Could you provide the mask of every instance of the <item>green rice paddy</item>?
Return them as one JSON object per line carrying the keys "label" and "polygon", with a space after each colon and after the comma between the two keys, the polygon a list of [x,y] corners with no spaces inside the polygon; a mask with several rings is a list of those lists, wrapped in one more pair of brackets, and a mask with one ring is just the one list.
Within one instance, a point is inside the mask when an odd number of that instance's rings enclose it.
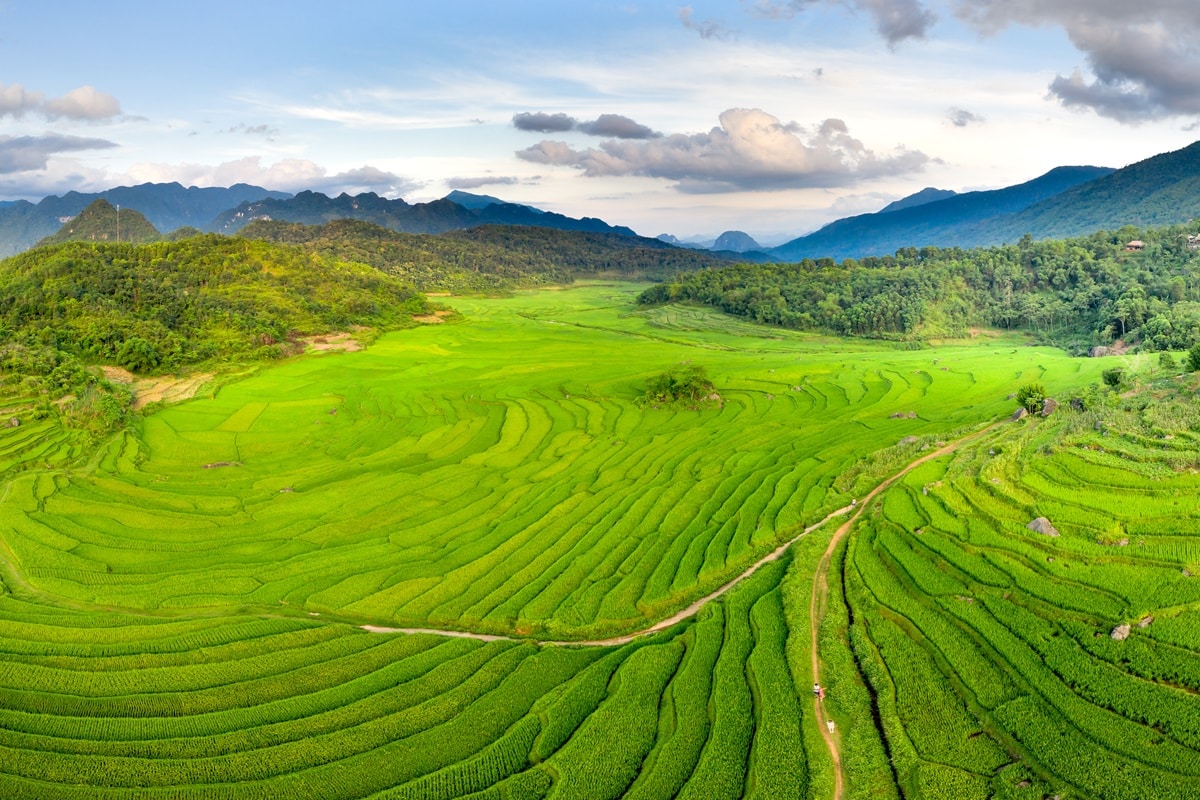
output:
{"label": "green rice paddy", "polygon": [[[813,573],[834,526],[821,527],[687,622],[619,647],[538,644],[613,636],[647,627],[738,575],[757,559],[914,459],[929,443],[976,430],[1012,411],[1007,395],[1031,379],[1056,392],[1097,382],[1106,363],[990,337],[916,352],[762,328],[693,307],[634,310],[636,287],[600,285],[493,300],[451,299],[467,321],[386,335],[364,352],[304,356],[150,416],[82,463],[50,430],[0,429],[0,454],[12,465],[0,504],[0,796],[46,798],[613,798],[832,797],[833,765],[812,717],[809,610]],[[1200,559],[1188,522],[1198,516],[1195,474],[1178,470],[1178,449],[1072,426],[1062,417],[1000,427],[960,453],[923,465],[878,498],[837,555],[818,639],[850,797],[1186,797],[1200,791],[1200,724],[1195,721],[1200,639],[1188,623],[1200,591],[1182,572]],[[704,410],[643,407],[636,400],[645,379],[686,361],[705,366],[722,402]],[[364,632],[362,624],[500,634],[497,641]],[[1023,527],[1034,516],[1050,517],[1063,535],[1052,540]],[[1109,639],[1111,627],[1132,620],[1129,639]]]}

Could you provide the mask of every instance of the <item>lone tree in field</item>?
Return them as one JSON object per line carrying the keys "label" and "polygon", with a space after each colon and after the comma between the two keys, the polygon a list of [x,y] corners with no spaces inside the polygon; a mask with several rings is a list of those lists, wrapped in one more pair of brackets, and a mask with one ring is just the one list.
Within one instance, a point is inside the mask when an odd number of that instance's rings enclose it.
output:
{"label": "lone tree in field", "polygon": [[1036,413],[1041,410],[1047,393],[1043,385],[1039,383],[1034,382],[1023,385],[1016,393],[1016,401],[1031,414]]}
{"label": "lone tree in field", "polygon": [[688,365],[671,369],[648,380],[642,402],[656,404],[666,404],[683,403],[694,407],[710,400],[718,399],[715,388],[702,366],[696,365]]}

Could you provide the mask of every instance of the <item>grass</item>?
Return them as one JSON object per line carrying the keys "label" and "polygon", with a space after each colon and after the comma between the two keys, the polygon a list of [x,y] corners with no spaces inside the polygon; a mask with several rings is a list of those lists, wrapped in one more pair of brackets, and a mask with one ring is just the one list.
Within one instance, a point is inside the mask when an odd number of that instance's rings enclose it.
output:
{"label": "grass", "polygon": [[[298,358],[221,387],[214,396],[160,409],[89,456],[49,427],[0,429],[0,454],[10,453],[0,509],[0,796],[18,798],[489,797],[826,797],[833,768],[811,717],[808,602],[813,570],[831,531],[822,528],[686,623],[620,647],[541,645],[521,638],[577,640],[642,629],[719,586],[809,523],[863,495],[930,445],[1011,412],[1013,387],[1037,379],[1055,393],[1097,382],[1103,364],[997,337],[914,352],[767,329],[692,307],[636,310],[630,285],[597,285],[497,299],[450,299],[467,321],[385,335],[365,352]],[[1200,586],[1182,574],[1200,560],[1189,530],[1197,481],[1170,438],[1168,404],[1133,411],[1104,405],[998,429],[963,452],[922,465],[879,498],[833,560],[828,608],[817,633],[851,797],[1138,796],[1186,797],[1197,791],[1200,724],[1190,706],[1200,685],[1194,615]],[[713,408],[655,408],[637,402],[647,379],[686,363],[705,366],[723,400]],[[514,638],[489,643],[427,635],[369,635],[360,623],[494,632]],[[1051,540],[1023,527],[1036,515],[1051,517],[1063,535]],[[1150,613],[1156,622],[1118,643],[1107,633]],[[1137,788],[1086,776],[1106,765],[1138,779]]]}

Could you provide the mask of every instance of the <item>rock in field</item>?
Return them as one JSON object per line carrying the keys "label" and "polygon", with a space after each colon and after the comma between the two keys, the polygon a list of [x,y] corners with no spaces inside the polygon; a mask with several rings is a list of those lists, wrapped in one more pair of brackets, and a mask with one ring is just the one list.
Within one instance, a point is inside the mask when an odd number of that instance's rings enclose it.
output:
{"label": "rock in field", "polygon": [[1151,615],[1147,615],[1141,619],[1138,623],[1138,627],[1143,629],[1149,627],[1154,621],[1154,617]]}
{"label": "rock in field", "polygon": [[1122,624],[1113,629],[1110,635],[1112,639],[1119,641],[1123,641],[1130,635],[1131,627],[1129,624]]}
{"label": "rock in field", "polygon": [[1046,417],[1050,416],[1058,407],[1059,404],[1052,398],[1045,398],[1042,405],[1041,416]]}
{"label": "rock in field", "polygon": [[1023,407],[1016,410],[1011,417],[1012,421],[1018,421],[1028,416],[1028,411]]}
{"label": "rock in field", "polygon": [[1058,537],[1061,535],[1046,517],[1038,517],[1026,525],[1027,529],[1052,537]]}

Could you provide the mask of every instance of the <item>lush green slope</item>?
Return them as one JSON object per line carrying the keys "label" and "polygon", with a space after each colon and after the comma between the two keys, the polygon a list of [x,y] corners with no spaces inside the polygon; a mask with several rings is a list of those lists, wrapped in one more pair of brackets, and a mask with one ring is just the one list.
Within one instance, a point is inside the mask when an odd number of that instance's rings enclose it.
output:
{"label": "lush green slope", "polygon": [[[831,797],[834,771],[812,713],[809,610],[814,571],[833,529],[819,528],[691,620],[624,646],[571,646],[366,632],[348,623],[408,624],[558,637],[639,628],[720,583],[826,510],[843,505],[941,440],[1012,411],[1006,394],[1035,379],[1063,400],[1078,392],[1091,410],[998,427],[968,450],[925,464],[871,504],[835,559],[817,639],[849,798],[1188,797],[1196,787],[1196,588],[1182,570],[1196,571],[1193,384],[1122,400],[1091,388],[1114,359],[1069,359],[1060,351],[985,338],[917,352],[762,327],[701,308],[634,307],[635,287],[592,287],[456,301],[467,322],[391,333],[364,352],[290,360],[204,399],[159,410],[70,470],[41,459],[5,483],[0,509],[0,795],[42,798],[580,798]],[[683,361],[706,366],[723,404],[697,411],[639,406],[644,381]],[[1023,527],[1034,515],[1050,516],[1063,535],[1051,539]],[[0,428],[3,454],[29,431]],[[1123,621],[1136,624],[1124,642],[1106,635]]]}
{"label": "lush green slope", "polygon": [[119,364],[136,371],[175,368],[209,359],[251,355],[264,358],[285,352],[288,337],[343,329],[353,324],[394,327],[410,323],[412,314],[426,309],[423,298],[409,286],[365,266],[337,263],[277,245],[211,235],[177,242],[141,245],[74,243],[36,249],[0,263],[0,321],[8,341],[26,346],[47,345],[87,361]]}
{"label": "lush green slope", "polygon": [[664,278],[679,272],[724,263],[719,257],[671,247],[655,240],[609,233],[596,233],[524,226],[484,225],[434,236],[401,233],[359,220],[343,219],[316,226],[274,221],[257,221],[240,230],[239,236],[296,245],[328,257],[368,264],[410,282],[423,290],[494,292],[541,285],[570,283],[578,277],[615,276],[625,278]]}
{"label": "lush green slope", "polygon": [[[1191,380],[1181,391],[1147,391],[1122,402],[1115,397],[1090,397],[1089,410],[1004,426],[972,448],[916,471],[884,496],[879,512],[852,537],[842,563],[851,620],[850,637],[858,669],[868,677],[897,780],[909,797],[989,797],[988,777],[1015,753],[1021,763],[1000,770],[1030,783],[1028,791],[1038,795],[1116,798],[1188,798],[1200,792],[1196,755],[1200,740],[1195,694],[1200,688],[1200,641],[1197,637],[1199,539],[1194,535],[1197,509],[1195,384]],[[1037,517],[1047,517],[1056,531],[1050,536],[1027,527]]]}

